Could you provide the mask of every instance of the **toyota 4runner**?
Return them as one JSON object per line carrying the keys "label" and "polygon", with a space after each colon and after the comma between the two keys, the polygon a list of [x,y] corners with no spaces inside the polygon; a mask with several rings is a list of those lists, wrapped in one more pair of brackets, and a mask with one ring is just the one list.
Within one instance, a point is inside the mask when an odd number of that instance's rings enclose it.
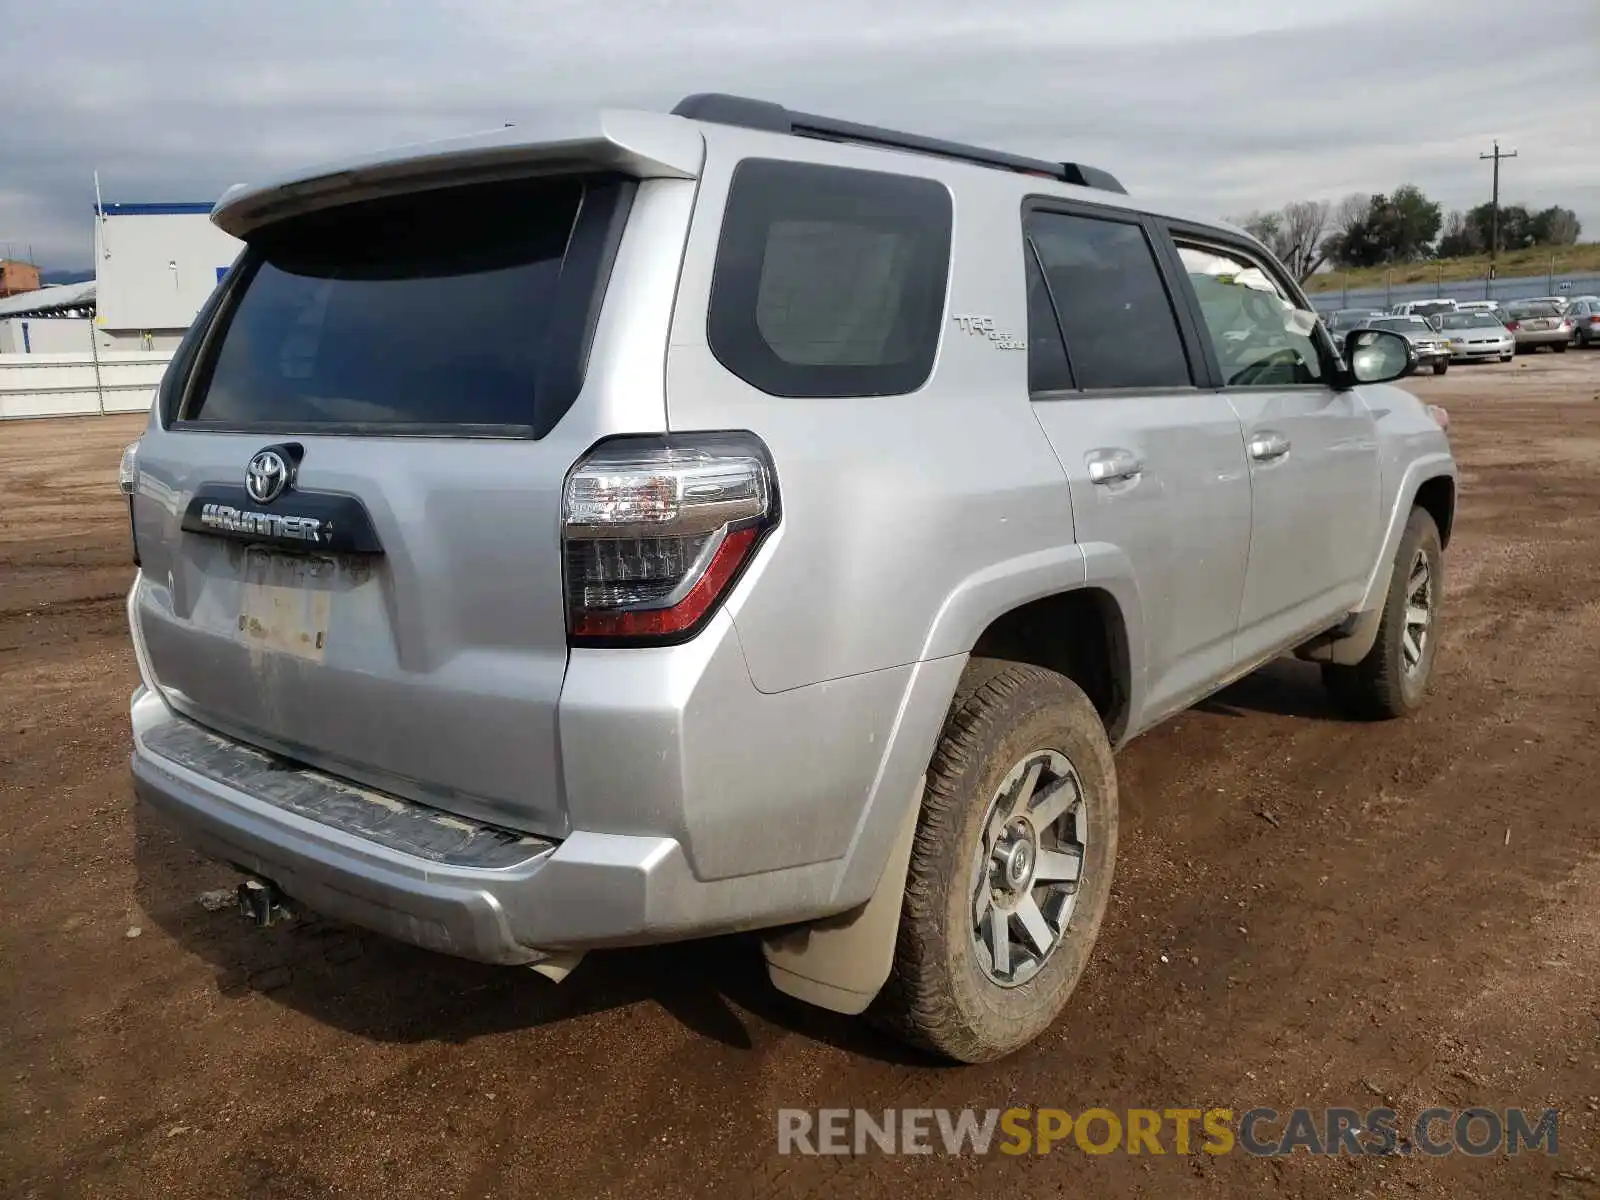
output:
{"label": "toyota 4runner", "polygon": [[604,110],[389,152],[225,194],[212,219],[247,245],[176,351],[145,433],[123,457],[138,574],[127,605],[142,683],[132,699],[135,790],[205,850],[245,872],[241,901],[261,920],[298,905],[442,952],[563,975],[585,950],[760,929],[771,980],[786,993],[840,1012],[873,1011],[910,1040],[961,1061],[1015,1051],[1050,1025],[1080,977],[1107,904],[1118,835],[1115,747],[1285,651],[1320,662],[1331,695],[1354,715],[1398,716],[1420,704],[1434,659],[1456,484],[1442,413],[1389,386],[1416,362],[1403,336],[1363,329],[1336,346],[1280,263],[1245,233],[1130,198],[1110,174],[794,112],[767,102],[700,94],[667,115]]}

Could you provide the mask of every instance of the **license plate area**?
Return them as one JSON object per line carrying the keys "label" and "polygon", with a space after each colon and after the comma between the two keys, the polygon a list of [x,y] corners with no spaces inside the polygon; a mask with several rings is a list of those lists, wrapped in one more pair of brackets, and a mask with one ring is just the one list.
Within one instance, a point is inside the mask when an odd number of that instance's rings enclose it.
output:
{"label": "license plate area", "polygon": [[320,663],[326,653],[334,593],[337,589],[340,561],[329,557],[281,553],[258,547],[246,549],[238,622],[239,637],[249,646],[277,652]]}

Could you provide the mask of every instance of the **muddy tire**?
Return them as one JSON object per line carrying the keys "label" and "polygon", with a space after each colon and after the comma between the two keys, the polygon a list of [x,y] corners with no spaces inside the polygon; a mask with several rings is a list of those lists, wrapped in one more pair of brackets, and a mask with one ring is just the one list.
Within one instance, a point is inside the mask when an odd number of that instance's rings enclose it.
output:
{"label": "muddy tire", "polygon": [[1031,1042],[1059,1016],[1084,969],[1107,906],[1116,851],[1118,802],[1114,762],[1103,722],[1083,692],[1064,676],[1035,666],[974,658],[964,676],[930,764],[903,900],[893,973],[876,1006],[876,1019],[907,1041],[952,1060],[973,1063],[1001,1058]]}
{"label": "muddy tire", "polygon": [[1323,664],[1322,678],[1335,703],[1350,715],[1365,719],[1386,719],[1407,715],[1422,704],[1436,655],[1443,584],[1442,546],[1437,526],[1429,513],[1419,507],[1412,510],[1400,542],[1376,640],[1365,658],[1355,665]]}

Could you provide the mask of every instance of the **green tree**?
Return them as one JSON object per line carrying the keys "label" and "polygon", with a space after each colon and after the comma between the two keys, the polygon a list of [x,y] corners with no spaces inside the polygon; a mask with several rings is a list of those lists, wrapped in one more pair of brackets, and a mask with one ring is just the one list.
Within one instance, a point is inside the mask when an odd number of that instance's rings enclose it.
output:
{"label": "green tree", "polygon": [[1371,197],[1365,215],[1350,225],[1332,247],[1340,263],[1346,266],[1366,266],[1414,261],[1429,255],[1442,223],[1441,205],[1430,200],[1415,185],[1404,184],[1388,195],[1379,194]]}
{"label": "green tree", "polygon": [[1532,215],[1529,224],[1529,231],[1535,245],[1571,245],[1576,243],[1582,227],[1574,210],[1553,206]]}

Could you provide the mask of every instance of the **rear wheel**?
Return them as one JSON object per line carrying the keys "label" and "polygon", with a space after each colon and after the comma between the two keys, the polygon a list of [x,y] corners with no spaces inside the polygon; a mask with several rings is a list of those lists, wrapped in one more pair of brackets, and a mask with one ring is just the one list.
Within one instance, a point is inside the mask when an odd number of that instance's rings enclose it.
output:
{"label": "rear wheel", "polygon": [[1555,353],[1564,353],[1568,347],[1568,343],[1564,342],[1555,342],[1550,345],[1550,349]]}
{"label": "rear wheel", "polygon": [[1435,375],[1442,375],[1447,372],[1449,365],[1447,361],[1434,362],[1432,369]]}
{"label": "rear wheel", "polygon": [[908,1041],[960,1062],[982,1062],[1005,1056],[1032,1041],[1059,1015],[1082,973],[1107,905],[1117,839],[1117,791],[1111,748],[1101,719],[1083,692],[1063,676],[1035,666],[975,659],[951,710],[930,767],[910,864],[891,980],[880,997],[877,1016]]}
{"label": "rear wheel", "polygon": [[1442,548],[1438,529],[1431,515],[1420,507],[1412,509],[1398,551],[1376,640],[1364,659],[1355,665],[1323,664],[1322,678],[1335,702],[1353,716],[1376,719],[1398,717],[1412,712],[1422,704],[1436,654],[1438,624],[1443,588]]}

